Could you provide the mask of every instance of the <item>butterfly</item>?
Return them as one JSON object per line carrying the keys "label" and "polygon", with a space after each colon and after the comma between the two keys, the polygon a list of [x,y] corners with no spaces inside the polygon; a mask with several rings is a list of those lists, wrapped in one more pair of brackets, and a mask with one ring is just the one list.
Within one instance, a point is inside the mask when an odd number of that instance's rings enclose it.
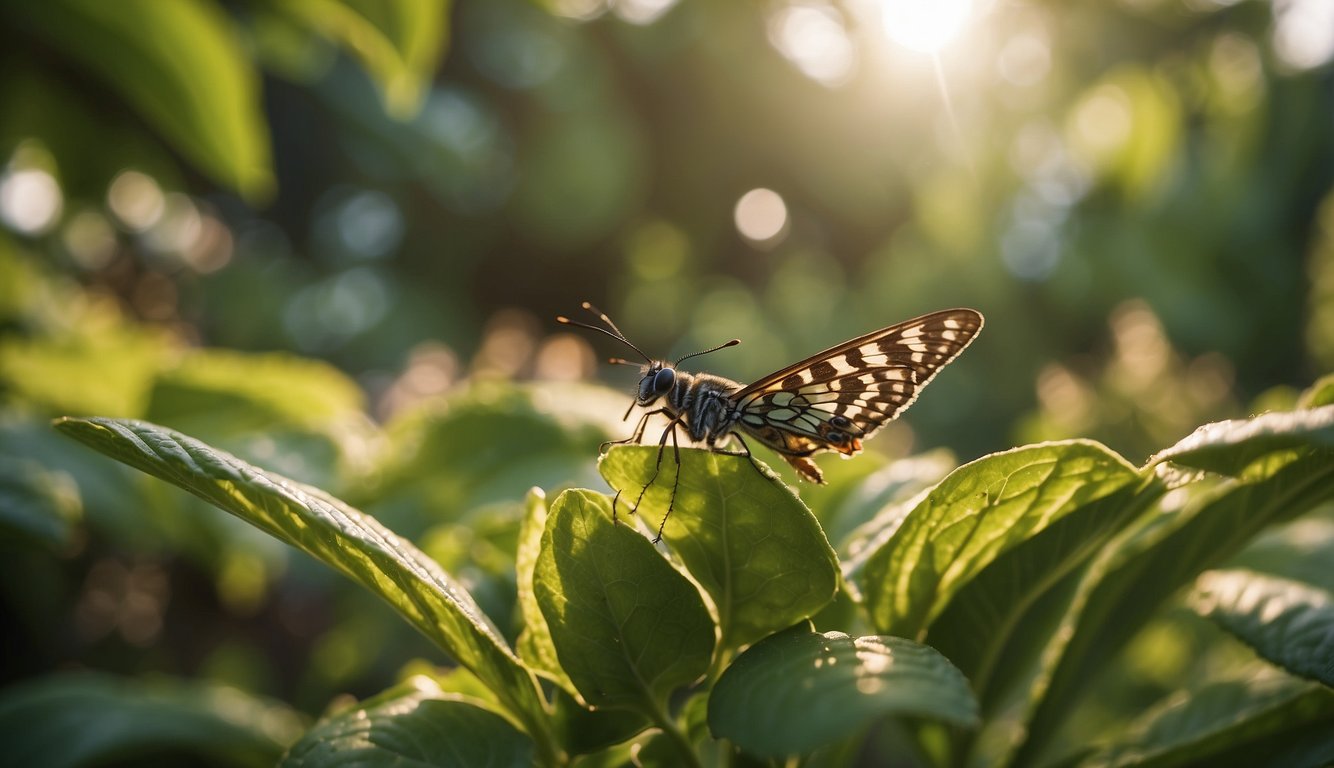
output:
{"label": "butterfly", "polygon": [[[634,345],[606,314],[584,301],[583,308],[597,317],[605,327],[558,317],[556,321],[606,334],[631,348],[642,357],[641,378],[625,419],[638,407],[646,409],[630,437],[614,443],[640,443],[650,417],[661,414],[670,421],[657,442],[659,449],[654,474],[640,493],[635,508],[656,479],[669,436],[680,473],[677,427],[683,429],[691,440],[715,451],[753,458],[744,437],[751,437],[779,454],[805,480],[823,484],[823,473],[810,457],[830,450],[850,457],[861,451],[863,442],[906,409],[929,382],[976,338],[985,321],[976,310],[961,308],[933,312],[848,340],[746,385],[709,373],[688,373],[678,368],[685,360],[739,344],[738,338],[670,362],[651,358]],[[675,501],[676,483],[655,541],[659,541]],[[726,451],[722,446],[735,439],[741,451]],[[618,357],[612,363],[640,365]]]}

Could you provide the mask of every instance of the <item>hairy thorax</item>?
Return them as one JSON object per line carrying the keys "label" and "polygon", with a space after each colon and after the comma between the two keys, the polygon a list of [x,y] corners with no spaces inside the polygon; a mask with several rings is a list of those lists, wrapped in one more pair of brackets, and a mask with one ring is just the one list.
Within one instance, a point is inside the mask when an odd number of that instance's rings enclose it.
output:
{"label": "hairy thorax", "polygon": [[710,374],[689,374],[678,371],[675,385],[666,398],[665,406],[669,413],[683,422],[692,440],[712,446],[733,429],[738,415],[729,396],[743,388],[741,384],[726,378]]}

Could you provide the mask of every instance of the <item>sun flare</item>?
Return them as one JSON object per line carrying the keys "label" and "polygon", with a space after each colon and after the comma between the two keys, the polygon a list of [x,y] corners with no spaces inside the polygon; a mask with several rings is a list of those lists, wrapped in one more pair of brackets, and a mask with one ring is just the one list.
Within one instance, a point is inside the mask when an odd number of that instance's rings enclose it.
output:
{"label": "sun flare", "polygon": [[918,0],[881,0],[881,15],[886,32],[891,39],[902,46],[924,53],[935,53],[939,51],[959,34],[967,22],[972,10],[972,0],[933,0],[929,3]]}

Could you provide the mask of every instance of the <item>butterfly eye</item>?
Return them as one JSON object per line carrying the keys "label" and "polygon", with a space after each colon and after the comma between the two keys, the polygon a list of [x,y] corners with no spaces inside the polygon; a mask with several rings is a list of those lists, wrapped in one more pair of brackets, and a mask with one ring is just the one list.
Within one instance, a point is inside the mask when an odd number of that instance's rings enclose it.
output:
{"label": "butterfly eye", "polygon": [[664,368],[658,371],[654,378],[653,387],[655,394],[660,395],[666,394],[671,389],[674,384],[676,376],[674,369],[670,368]]}

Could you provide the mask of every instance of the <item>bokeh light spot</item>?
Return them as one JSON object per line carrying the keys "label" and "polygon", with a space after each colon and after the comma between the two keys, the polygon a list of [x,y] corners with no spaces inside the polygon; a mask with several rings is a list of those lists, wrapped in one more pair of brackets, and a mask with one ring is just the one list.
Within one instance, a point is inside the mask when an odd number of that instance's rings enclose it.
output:
{"label": "bokeh light spot", "polygon": [[734,220],[739,233],[750,242],[757,245],[776,245],[786,234],[788,226],[788,213],[786,205],[781,196],[768,188],[755,188],[744,194],[737,202],[734,212]]}
{"label": "bokeh light spot", "polygon": [[998,71],[1007,82],[1022,87],[1032,86],[1042,81],[1050,71],[1051,61],[1050,47],[1045,39],[1034,34],[1024,33],[1015,36],[1006,42],[999,55],[997,63]]}
{"label": "bokeh light spot", "polygon": [[1242,113],[1251,110],[1259,103],[1264,85],[1262,63],[1258,49],[1251,39],[1235,33],[1226,33],[1219,36],[1211,45],[1208,57],[1208,68],[1214,84],[1218,104],[1232,113]]}
{"label": "bokeh light spot", "polygon": [[665,221],[656,220],[638,226],[628,239],[626,253],[629,264],[638,277],[647,280],[660,280],[677,275],[685,265],[690,245],[688,237],[680,229]]}
{"label": "bokeh light spot", "polygon": [[504,309],[497,312],[488,320],[481,345],[473,359],[473,370],[476,375],[483,378],[489,377],[510,378],[519,375],[531,361],[537,348],[540,325],[530,313],[516,309]]}
{"label": "bokeh light spot", "polygon": [[523,4],[483,3],[468,7],[468,23],[471,34],[462,39],[464,51],[480,73],[501,86],[517,90],[536,88],[548,82],[565,66],[568,54],[566,45],[568,38],[547,14]]}
{"label": "bokeh light spot", "polygon": [[369,259],[380,258],[392,252],[401,242],[404,229],[403,219],[398,207],[389,196],[379,191],[370,190],[357,193],[342,203],[337,215],[338,230],[342,241],[354,255]]}
{"label": "bokeh light spot", "polygon": [[617,17],[627,22],[638,25],[646,25],[654,22],[674,6],[678,0],[616,0],[614,7],[614,12]]}
{"label": "bokeh light spot", "polygon": [[771,44],[809,78],[828,86],[835,86],[846,82],[854,71],[856,60],[856,49],[846,30],[841,16],[832,8],[823,4],[793,4],[780,9],[770,17],[768,32]]}
{"label": "bokeh light spot", "polygon": [[117,175],[110,185],[107,195],[107,205],[112,213],[123,226],[133,232],[142,232],[155,225],[165,212],[166,206],[165,196],[154,179],[138,171],[126,170]]}
{"label": "bokeh light spot", "polygon": [[361,267],[331,276],[298,292],[289,300],[284,312],[284,328],[297,346],[308,352],[323,352],[338,348],[356,335],[364,332],[382,319],[390,307],[392,292],[382,276],[369,268]]}
{"label": "bokeh light spot", "polygon": [[577,381],[591,376],[596,368],[596,358],[592,347],[585,338],[568,333],[557,333],[544,340],[537,352],[534,362],[534,376],[540,379],[560,381]]}
{"label": "bokeh light spot", "polygon": [[1131,107],[1127,94],[1118,86],[1107,84],[1098,87],[1078,105],[1074,115],[1076,134],[1084,147],[1096,156],[1106,155],[1119,149],[1128,138],[1132,124]]}
{"label": "bokeh light spot", "polygon": [[1280,61],[1293,69],[1304,70],[1319,67],[1334,58],[1334,3],[1329,0],[1277,0],[1274,4],[1275,22],[1272,37],[1275,53]]}
{"label": "bokeh light spot", "polygon": [[1002,262],[1015,277],[1028,281],[1040,281],[1048,278],[1060,261],[1061,247],[1061,228],[1065,209],[1049,206],[1039,199],[1025,194],[1016,200],[1013,210],[1013,222],[1002,236],[1000,245]]}
{"label": "bokeh light spot", "polygon": [[182,255],[192,248],[202,233],[202,218],[197,207],[187,195],[180,193],[170,193],[164,197],[162,213],[151,227],[145,232],[144,243],[150,249],[162,254]]}
{"label": "bokeh light spot", "polygon": [[65,224],[61,235],[64,248],[78,265],[85,270],[94,271],[105,267],[115,255],[116,243],[115,231],[103,215],[93,210],[84,210],[72,216]]}
{"label": "bokeh light spot", "polygon": [[46,171],[34,168],[22,168],[4,172],[0,177],[0,218],[9,228],[26,235],[37,235],[49,231],[56,223],[63,207],[63,197],[59,186],[54,177]]}

